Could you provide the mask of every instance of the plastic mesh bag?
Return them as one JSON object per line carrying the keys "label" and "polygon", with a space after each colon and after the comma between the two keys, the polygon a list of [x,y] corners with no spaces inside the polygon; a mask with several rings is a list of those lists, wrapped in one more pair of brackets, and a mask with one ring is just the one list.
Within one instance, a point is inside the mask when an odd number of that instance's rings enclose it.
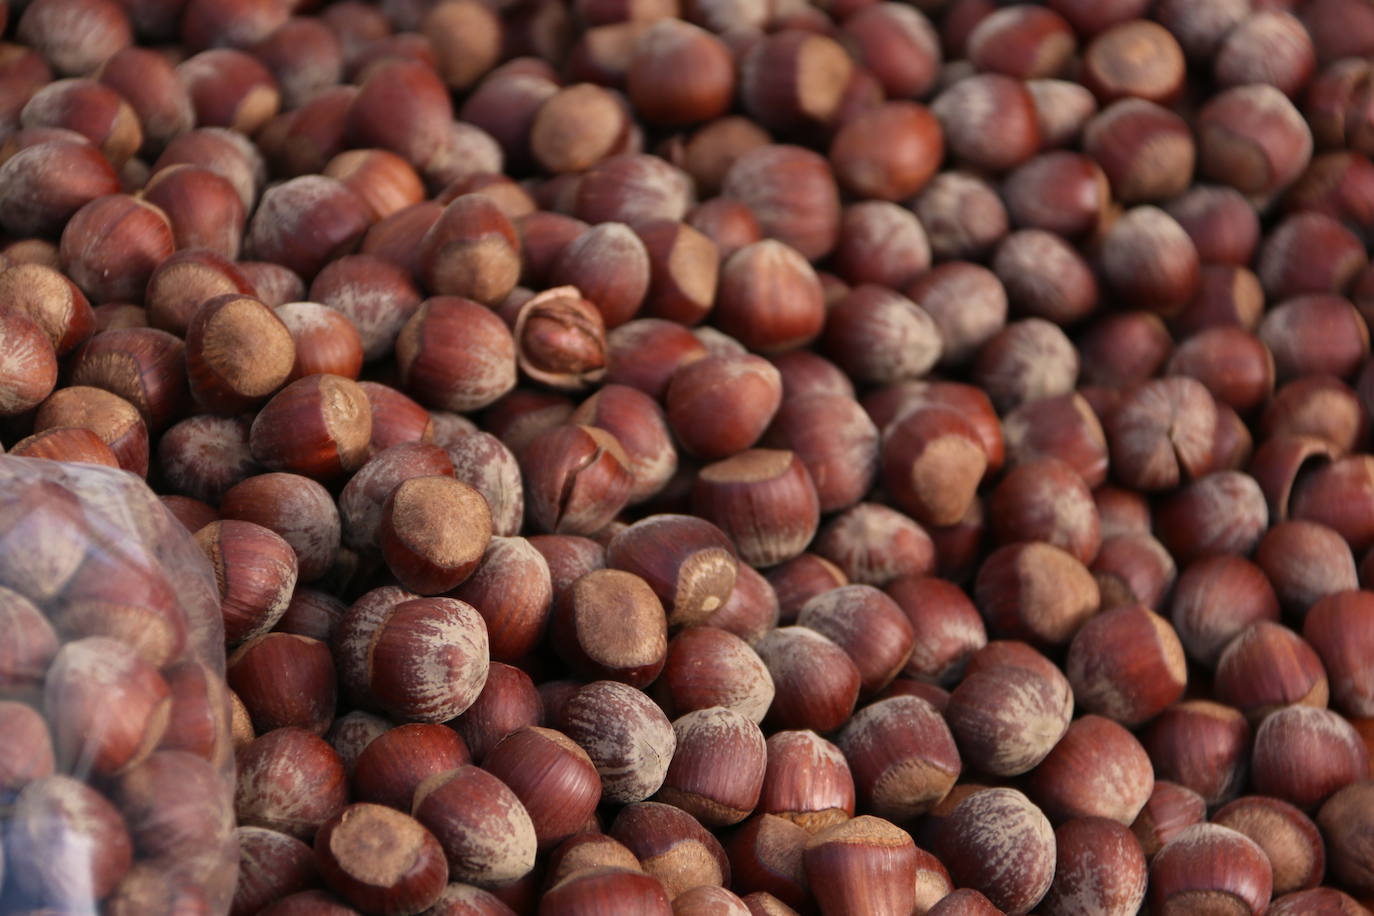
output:
{"label": "plastic mesh bag", "polygon": [[192,539],[141,480],[125,472],[104,467],[0,456],[0,835],[0,915],[36,912],[138,914],[225,912],[232,893],[237,860],[233,807],[233,760],[218,592],[210,565]]}

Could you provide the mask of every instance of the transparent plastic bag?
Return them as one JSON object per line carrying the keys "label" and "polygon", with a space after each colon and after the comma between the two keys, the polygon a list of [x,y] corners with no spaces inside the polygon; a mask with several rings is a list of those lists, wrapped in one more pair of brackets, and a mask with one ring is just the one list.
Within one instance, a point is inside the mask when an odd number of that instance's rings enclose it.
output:
{"label": "transparent plastic bag", "polygon": [[140,478],[111,468],[0,456],[0,835],[0,914],[103,913],[107,916],[224,913],[232,896],[237,864],[233,802],[233,759],[218,591],[211,567],[200,549]]}

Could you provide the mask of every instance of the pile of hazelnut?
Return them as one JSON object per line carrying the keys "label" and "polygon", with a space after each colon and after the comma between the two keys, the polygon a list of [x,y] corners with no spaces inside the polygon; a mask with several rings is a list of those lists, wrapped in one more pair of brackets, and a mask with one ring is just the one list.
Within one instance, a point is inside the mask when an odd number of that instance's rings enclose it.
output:
{"label": "pile of hazelnut", "polygon": [[[0,0],[0,442],[11,455],[116,466],[144,478],[199,546],[219,592],[236,769],[237,916],[757,916],[1363,914],[1374,908],[1374,264],[1374,0],[226,0]],[[13,689],[7,604],[0,602],[0,914],[209,915],[216,899],[147,849],[171,841],[117,806],[24,821],[35,786],[76,780],[40,683]],[[0,503],[0,582],[51,561],[44,540],[20,536],[27,511]],[[145,757],[80,774],[102,799]],[[91,588],[129,604],[118,568]]]}

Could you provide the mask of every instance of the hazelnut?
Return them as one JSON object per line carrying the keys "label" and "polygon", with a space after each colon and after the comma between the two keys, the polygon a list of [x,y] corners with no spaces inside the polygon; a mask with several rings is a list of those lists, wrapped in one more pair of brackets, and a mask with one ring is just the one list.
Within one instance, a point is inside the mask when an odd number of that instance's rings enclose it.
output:
{"label": "hazelnut", "polygon": [[833,563],[848,580],[881,587],[902,575],[926,575],[934,569],[935,547],[930,535],[912,518],[881,504],[865,502],[855,505],[831,518],[819,533],[814,543],[816,555]]}
{"label": "hazelnut", "polygon": [[661,802],[682,808],[709,828],[739,823],[757,807],[764,778],[766,755],[764,736],[756,723],[739,712],[725,707],[714,706],[689,712],[673,721],[676,747],[662,785],[655,797]]}
{"label": "hazelnut", "polygon": [[343,760],[327,742],[311,733],[297,727],[284,727],[255,738],[237,753],[235,811],[240,825],[266,827],[306,841],[314,836],[318,828],[345,807],[347,800],[347,786]]}
{"label": "hazelnut", "polygon": [[484,498],[472,487],[446,476],[411,477],[394,487],[383,508],[377,537],[385,562],[404,587],[418,594],[434,594],[450,591],[470,576],[481,562],[491,536],[491,515]]}
{"label": "hazelnut", "polygon": [[404,811],[409,811],[416,788],[429,777],[468,764],[470,759],[465,742],[449,727],[430,723],[410,723],[387,730],[368,743],[357,756],[352,773],[353,794],[360,800],[385,805]]}
{"label": "hazelnut", "polygon": [[530,816],[515,793],[495,776],[472,765],[464,765],[426,778],[415,790],[412,808],[412,815],[437,838],[448,860],[449,879],[489,886],[520,879],[534,867],[537,837]]}
{"label": "hazelnut", "polygon": [[789,130],[828,122],[838,110],[854,63],[843,46],[830,37],[801,30],[786,29],[760,40],[745,52],[740,62],[740,94],[746,111],[766,129]]}
{"label": "hazelnut", "polygon": [[1214,688],[1218,699],[1240,709],[1254,722],[1258,722],[1274,709],[1294,703],[1324,708],[1328,698],[1328,683],[1321,661],[1312,647],[1291,630],[1271,621],[1258,621],[1239,634],[1226,646],[1218,660]]}
{"label": "hazelnut", "polygon": [[1093,912],[1114,916],[1127,916],[1138,911],[1145,899],[1147,883],[1147,866],[1140,844],[1128,828],[1108,819],[1096,817],[1075,817],[1061,824],[1055,831],[1056,863],[1054,880],[1048,893],[1040,905],[1040,911],[1049,915]]}
{"label": "hazelnut", "polygon": [[[642,687],[652,682],[662,670],[667,652],[667,621],[661,602],[643,578],[621,570],[597,569],[577,578],[557,599],[550,625],[554,648],[576,672],[585,677],[609,678]],[[609,620],[619,621],[614,629],[606,627]]]}
{"label": "hazelnut", "polygon": [[[730,167],[724,178],[722,195],[744,202],[754,214],[765,237],[775,239],[793,248],[809,261],[817,260],[833,250],[838,239],[841,212],[838,190],[828,162],[824,157],[798,146],[771,144],[752,149],[740,156]],[[792,41],[800,33],[790,32],[786,37]]]}
{"label": "hazelnut", "polygon": [[663,674],[655,690],[666,711],[676,715],[716,706],[732,709],[754,722],[761,722],[774,696],[774,686],[765,664],[743,639],[725,630],[709,626],[692,626],[682,631],[670,641]]}
{"label": "hazelnut", "polygon": [[526,725],[515,730],[500,740],[483,759],[483,768],[504,782],[520,800],[533,823],[537,843],[540,848],[552,847],[578,832],[593,814],[601,796],[601,784],[593,762],[585,751],[566,735],[552,729]]}
{"label": "hazelnut", "polygon": [[1325,836],[1331,876],[1353,892],[1367,896],[1374,887],[1374,875],[1363,831],[1374,803],[1374,783],[1366,780],[1353,783],[1335,793],[1321,808],[1317,815],[1317,822]]}
{"label": "hazelnut", "polygon": [[1112,720],[1089,714],[1075,720],[1058,744],[1030,775],[1029,792],[1047,815],[1057,820],[1085,817],[1105,817],[1125,826],[1132,824],[1149,798],[1154,784],[1154,773],[1145,750],[1130,732]]}
{"label": "hazelnut", "polygon": [[1277,896],[1314,887],[1320,882],[1325,868],[1325,846],[1315,823],[1298,809],[1281,800],[1259,796],[1248,796],[1227,804],[1213,815],[1211,822],[1237,831],[1249,837],[1265,851],[1273,870],[1273,894]]}
{"label": "hazelnut", "polygon": [[1151,724],[1143,739],[1158,779],[1171,781],[1195,792],[1208,804],[1220,804],[1234,797],[1243,786],[1252,731],[1243,714],[1237,709],[1207,700],[1185,700],[1164,710]]}
{"label": "hazelnut", "polygon": [[709,356],[680,365],[672,375],[663,399],[669,426],[688,452],[705,459],[719,459],[741,452],[757,442],[775,415],[782,400],[781,375],[774,366],[760,357],[745,354]]}
{"label": "hazelnut", "polygon": [[812,540],[819,522],[819,502],[810,474],[794,452],[768,449],[750,449],[702,468],[693,487],[692,502],[695,511],[716,524],[731,538],[741,558],[755,566],[770,566],[798,556]]}
{"label": "hazelnut", "polygon": [[559,912],[592,912],[612,901],[616,907],[624,906],[654,916],[668,916],[675,911],[670,904],[664,883],[654,877],[635,870],[617,867],[599,867],[575,873],[549,889],[540,906]]}
{"label": "hazelnut", "polygon": [[664,603],[671,624],[701,624],[725,602],[734,586],[737,564],[731,542],[720,529],[706,521],[689,516],[655,515],[628,527],[615,536],[607,548],[607,565],[644,577]]}
{"label": "hazelnut", "polygon": [[[969,672],[951,694],[944,714],[964,759],[970,767],[995,775],[1010,776],[1028,772],[1044,759],[1067,731],[1073,707],[1073,697],[1067,681],[1053,666],[1046,664],[1042,671],[1003,663]],[[1032,651],[1032,657],[1044,660]]]}
{"label": "hazelnut", "polygon": [[282,833],[258,827],[239,827],[236,832],[239,855],[239,871],[241,876],[235,886],[230,912],[235,916],[257,912],[273,902],[309,888],[317,881],[313,850],[302,841]]}
{"label": "hazelnut", "polygon": [[[959,81],[944,90],[932,104],[931,109],[943,129],[948,150],[954,158],[975,168],[994,172],[1007,170],[1024,162],[1036,153],[1040,140],[1034,101],[1022,82],[1002,74],[980,73]],[[987,119],[996,111],[995,123]]]}
{"label": "hazelnut", "polygon": [[1180,831],[1164,845],[1154,857],[1150,869],[1149,903],[1151,908],[1219,906],[1256,914],[1264,912],[1272,892],[1272,869],[1263,849],[1242,833],[1217,824],[1197,824]]}
{"label": "hazelnut", "polygon": [[960,802],[940,826],[936,851],[946,865],[955,884],[980,890],[997,907],[1010,914],[1027,914],[1050,889],[1055,869],[1056,846],[1054,832],[1044,814],[1021,793],[1013,789],[996,788],[976,792]]}
{"label": "hazelnut", "polygon": [[232,654],[226,664],[226,681],[248,710],[256,731],[262,733],[286,726],[297,726],[322,735],[334,719],[335,705],[335,675],[333,662],[328,645],[310,637],[284,633],[268,633],[246,641]]}
{"label": "hazelnut", "polygon": [[855,916],[859,913],[888,914],[908,913],[914,911],[919,852],[909,834],[890,822],[878,817],[862,815],[823,830],[807,839],[803,854],[806,878],[823,912]]}
{"label": "hazelnut", "polygon": [[1374,620],[1369,594],[1362,591],[1345,591],[1326,595],[1309,607],[1302,629],[1303,635],[1319,655],[1329,677],[1332,697],[1336,705],[1352,716],[1366,716],[1374,712],[1374,686],[1370,682],[1368,671],[1362,660],[1374,629],[1370,625]]}
{"label": "hazelnut", "polygon": [[531,542],[521,538],[497,537],[491,538],[477,570],[450,594],[478,609],[486,624],[490,654],[494,660],[513,661],[528,654],[543,635],[554,595],[548,564]]}
{"label": "hazelnut", "polygon": [[611,825],[610,836],[624,845],[640,860],[644,872],[662,882],[662,888],[672,900],[697,886],[724,886],[730,882],[730,863],[718,840],[691,815],[679,808],[655,802],[640,802],[623,807]]}
{"label": "hazelnut", "polygon": [[788,820],[811,834],[853,817],[855,806],[855,784],[848,764],[840,748],[810,731],[776,731],[766,742],[768,758],[758,810]]}
{"label": "hazelnut", "polygon": [[7,859],[17,888],[33,897],[60,907],[85,908],[109,894],[132,865],[133,844],[119,811],[95,790],[68,776],[54,775],[30,782],[16,797],[7,831]]}
{"label": "hazelnut", "polygon": [[860,674],[854,663],[842,649],[820,633],[802,626],[790,626],[776,629],[764,635],[753,647],[767,666],[777,691],[766,720],[772,726],[783,728],[811,728],[819,732],[832,731],[847,721],[854,707],[860,686]]}
{"label": "hazelnut", "polygon": [[498,662],[491,662],[489,666],[488,675],[481,692],[472,705],[453,723],[453,727],[462,738],[474,761],[480,762],[497,742],[522,726],[542,724],[544,719],[542,700],[530,676],[520,669]]}
{"label": "hazelnut", "polygon": [[1195,792],[1178,784],[1158,779],[1150,798],[1131,828],[1147,858],[1152,859],[1162,846],[1186,827],[1206,821],[1207,803]]}
{"label": "hazelnut", "polygon": [[1365,776],[1368,771],[1368,753],[1360,737],[1347,720],[1330,710],[1302,705],[1282,707],[1266,717],[1256,730],[1251,759],[1251,786],[1257,793],[1273,796],[1309,810],[1317,806],[1336,791]]}
{"label": "hazelnut", "polygon": [[537,528],[549,533],[590,534],[604,527],[627,503],[632,482],[628,458],[614,435],[596,427],[570,425],[555,427],[537,435],[521,451],[519,457],[525,480],[526,499],[531,518]]}
{"label": "hazelnut", "polygon": [[321,826],[314,841],[317,865],[326,883],[348,900],[370,912],[397,914],[415,912],[435,902],[444,888],[447,872],[443,851],[434,835],[410,815],[379,805],[359,803],[343,809]]}
{"label": "hazelnut", "polygon": [[861,800],[879,815],[902,823],[926,812],[945,797],[958,777],[962,764],[949,728],[930,704],[915,697],[891,697],[874,703],[858,711],[840,733],[837,740],[850,766]]}
{"label": "hazelnut", "polygon": [[1199,139],[1199,169],[1202,176],[1250,195],[1267,195],[1281,189],[1298,177],[1309,161],[1312,149],[1312,134],[1302,116],[1281,91],[1269,85],[1253,84],[1228,89],[1212,97],[1197,115],[1196,128]]}
{"label": "hazelnut", "polygon": [[928,237],[930,249],[937,259],[954,259],[977,260],[988,252],[1009,230],[1009,218],[1004,204],[991,183],[971,172],[956,170],[941,172],[935,175],[912,204],[913,209]]}

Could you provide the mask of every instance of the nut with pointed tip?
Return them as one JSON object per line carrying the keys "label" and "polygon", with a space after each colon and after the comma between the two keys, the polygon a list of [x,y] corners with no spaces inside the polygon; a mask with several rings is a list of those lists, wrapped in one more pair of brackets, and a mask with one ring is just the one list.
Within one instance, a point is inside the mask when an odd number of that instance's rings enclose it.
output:
{"label": "nut with pointed tip", "polygon": [[1243,714],[1234,708],[1207,700],[1187,700],[1171,706],[1154,719],[1142,739],[1152,762],[1157,779],[1173,781],[1199,794],[1208,805],[1216,805],[1231,799],[1241,790],[1245,777],[1252,731]]}
{"label": "nut with pointed tip", "polygon": [[1180,912],[1209,906],[1257,915],[1264,912],[1272,893],[1272,869],[1263,849],[1243,834],[1224,826],[1209,823],[1191,826],[1181,831],[1165,844],[1152,860],[1149,877],[1149,901],[1151,909],[1166,912],[1177,907]]}
{"label": "nut with pointed tip", "polygon": [[956,885],[980,890],[995,905],[1009,914],[1024,914],[1033,909],[1050,888],[1055,868],[1056,845],[1053,830],[1043,813],[1021,793],[1013,789],[995,788],[976,792],[961,801],[938,828],[936,852],[947,866]]}
{"label": "nut with pointed tip", "polygon": [[321,736],[333,721],[335,708],[335,677],[333,661],[328,645],[313,638],[286,633],[267,633],[247,641],[231,654],[226,664],[226,680],[248,710],[256,731],[262,733],[286,726],[298,726]]}
{"label": "nut with pointed tip", "polygon": [[314,375],[292,382],[270,399],[252,422],[249,443],[254,459],[270,469],[299,473],[318,480],[329,481],[356,470],[365,461],[371,436],[371,412],[366,393],[353,380],[333,375]]}
{"label": "nut with pointed tip", "polygon": [[973,425],[954,410],[931,406],[909,411],[886,428],[881,449],[882,479],[898,506],[908,512],[920,523],[939,526],[955,524],[965,515],[988,465],[987,453]]}
{"label": "nut with pointed tip", "polygon": [[715,706],[686,713],[673,722],[676,747],[662,786],[655,797],[659,801],[682,808],[710,828],[737,824],[754,811],[760,796],[766,764],[766,750],[764,736],[756,723],[733,709]]}
{"label": "nut with pointed tip", "polygon": [[297,559],[290,545],[275,532],[254,523],[235,520],[214,521],[197,532],[194,539],[212,563],[219,586],[226,644],[232,646],[272,629],[287,609],[297,578]]}
{"label": "nut with pointed tip", "polygon": [[550,888],[545,894],[540,904],[541,909],[557,913],[632,912],[646,916],[672,916],[675,912],[666,889],[666,884],[650,874],[628,868],[607,866],[576,872]]}
{"label": "nut with pointed tip", "polygon": [[[84,427],[95,433],[114,453],[121,468],[139,476],[146,476],[149,469],[149,436],[146,424],[135,406],[119,396],[98,388],[74,385],[56,390],[38,405],[33,421],[33,429],[36,434],[58,427]],[[20,400],[32,407],[27,395],[19,391]],[[46,387],[46,378],[41,373],[37,377],[42,383],[39,388]],[[26,385],[36,377],[25,374]],[[22,342],[17,344],[22,352],[24,347]],[[38,390],[29,389],[34,395]],[[17,394],[12,388],[9,394]]]}
{"label": "nut with pointed tip", "polygon": [[828,322],[821,286],[813,268],[796,250],[774,239],[766,239],[747,246],[732,254],[723,264],[713,315],[716,326],[752,350],[765,353],[793,349],[813,341]]}
{"label": "nut with pointed tip", "polygon": [[1055,832],[1056,862],[1054,881],[1038,909],[1047,916],[1086,916],[1091,913],[1103,916],[1134,916],[1144,902],[1147,886],[1147,865],[1139,843],[1128,828],[1114,821],[1097,817],[1076,817],[1062,824]]}
{"label": "nut with pointed tip", "polygon": [[1374,781],[1364,780],[1352,784],[1334,794],[1318,812],[1317,821],[1326,838],[1331,875],[1350,891],[1367,897],[1374,893],[1374,864],[1371,860],[1367,842],[1367,831],[1374,808]]}
{"label": "nut with pointed tip", "polygon": [[1179,784],[1163,780],[1157,780],[1150,798],[1131,828],[1147,858],[1151,859],[1176,834],[1187,827],[1206,821],[1207,804],[1199,794]]}
{"label": "nut with pointed tip", "polygon": [[[1073,696],[1064,675],[1031,649],[1026,654],[1045,663],[1036,668],[995,662],[970,670],[951,694],[944,714],[964,760],[969,767],[992,775],[1011,776],[1029,772],[1045,758],[1068,729],[1073,707]],[[989,652],[996,644],[990,644],[983,652]]]}
{"label": "nut with pointed tip", "polygon": [[490,887],[517,880],[529,873],[534,865],[537,845],[534,827],[529,815],[515,793],[496,777],[472,765],[464,765],[428,778],[416,788],[412,805],[412,815],[428,828],[438,840],[449,862],[449,879]]}
{"label": "nut with pointed tip", "polygon": [[1214,667],[1225,646],[1253,623],[1266,620],[1277,621],[1279,617],[1279,604],[1273,588],[1263,571],[1250,561],[1237,556],[1223,555],[1198,560],[1186,568],[1178,579],[1171,601],[1170,615],[1179,639],[1191,659],[1207,667]]}
{"label": "nut with pointed tip", "polygon": [[1074,721],[1056,746],[1029,776],[1029,792],[1046,814],[1057,821],[1085,817],[1105,817],[1126,826],[1133,823],[1153,791],[1154,777],[1150,759],[1138,740],[1121,725],[1096,715],[1086,715]]}
{"label": "nut with pointed tip", "polygon": [[719,841],[688,813],[674,806],[655,802],[641,802],[624,807],[610,826],[610,836],[626,846],[640,861],[644,872],[661,880],[670,900],[698,886],[727,886],[730,882],[730,863]]}
{"label": "nut with pointed tip", "polygon": [[1364,591],[1345,591],[1326,596],[1310,607],[1303,625],[1303,636],[1315,648],[1323,663],[1330,681],[1332,698],[1336,705],[1351,716],[1374,717],[1374,674],[1366,663],[1374,640],[1374,604],[1369,593]]}
{"label": "nut with pointed tip", "polygon": [[601,796],[601,783],[591,758],[577,743],[559,731],[535,726],[523,726],[499,741],[483,760],[483,768],[503,781],[521,801],[533,824],[539,849],[549,849],[580,831],[593,815]]}
{"label": "nut with pointed tip", "polygon": [[1349,721],[1332,711],[1309,706],[1293,705],[1274,711],[1256,729],[1250,762],[1251,786],[1257,793],[1276,797],[1308,810],[1317,806],[1338,790],[1367,776],[1370,767],[1368,749]]}
{"label": "nut with pointed tip", "polygon": [[70,642],[57,651],[45,680],[42,703],[51,726],[57,759],[63,770],[108,775],[117,773],[139,762],[155,749],[168,724],[171,709],[170,688],[156,669],[124,643],[105,637],[95,636]]}
{"label": "nut with pointed tip", "polygon": [[235,811],[240,826],[257,826],[279,831],[303,840],[312,838],[320,827],[347,804],[347,779],[343,760],[330,744],[301,728],[285,727],[258,737],[238,751]]}
{"label": "nut with pointed tip", "polygon": [[37,605],[18,592],[8,588],[0,587],[0,626],[10,636],[0,647],[0,691],[6,692],[36,688],[41,684],[48,667],[60,646],[58,635],[52,624]]}
{"label": "nut with pointed tip", "polygon": [[585,750],[600,774],[603,798],[616,803],[636,803],[651,797],[662,785],[677,745],[676,733],[661,709],[638,689],[612,681],[597,681],[578,689],[568,701],[557,721],[569,736]]}
{"label": "nut with pointed tip", "polygon": [[[399,601],[384,609],[371,620],[359,620],[354,644],[364,647],[366,660],[365,679],[367,697],[373,703],[399,718],[429,722],[444,722],[457,716],[474,703],[486,678],[489,664],[488,644],[484,622],[476,610],[464,602],[445,597],[412,598],[403,592]],[[339,662],[345,685],[349,683],[348,670]]]}
{"label": "nut with pointed tip", "polygon": [[425,301],[402,327],[396,340],[396,355],[404,387],[422,402],[432,407],[457,412],[465,412],[489,405],[511,390],[516,382],[516,349],[510,330],[492,311],[471,300],[453,296],[438,296]]}
{"label": "nut with pointed tip", "polygon": [[230,913],[237,916],[259,912],[273,902],[311,887],[318,882],[313,850],[301,840],[279,832],[257,827],[238,827],[235,833],[239,851],[240,877],[236,883]]}
{"label": "nut with pointed tip", "polygon": [[1029,640],[1041,645],[1060,645],[1068,641],[1098,610],[1101,596],[1096,582],[1081,561],[1065,550],[1046,542],[1028,541],[1009,544],[991,553],[979,569],[974,587],[974,597],[991,630],[1000,636]]}
{"label": "nut with pointed tip", "polygon": [[1065,668],[1076,702],[1081,709],[1107,717],[1128,726],[1138,725],[1152,718],[1181,697],[1187,682],[1186,658],[1179,638],[1168,621],[1141,605],[1131,605],[1110,609],[1090,618],[1078,631],[1069,647]]}
{"label": "nut with pointed tip", "polygon": [[1315,887],[1322,879],[1326,863],[1325,846],[1317,826],[1309,817],[1287,802],[1262,796],[1248,796],[1229,803],[1212,815],[1211,822],[1233,829],[1247,836],[1261,847],[1270,861],[1273,872],[1273,892],[1275,896]]}
{"label": "nut with pointed tip", "polygon": [[[1338,605],[1342,600],[1333,596],[1359,588],[1354,559],[1348,545],[1335,530],[1319,523],[1304,521],[1284,521],[1272,526],[1261,539],[1255,554],[1255,562],[1270,580],[1284,610],[1299,616],[1307,615],[1321,601]],[[1305,624],[1304,637],[1315,644],[1313,634],[1307,632]],[[1326,667],[1331,668],[1331,660],[1324,657]],[[1320,647],[1319,654],[1327,655]]]}
{"label": "nut with pointed tip", "polygon": [[961,676],[968,657],[988,643],[983,618],[965,592],[956,585],[942,579],[924,576],[905,576],[889,583],[885,590],[907,617],[914,634],[913,648],[903,669],[905,676],[948,686]]}
{"label": "nut with pointed tip", "polygon": [[766,720],[770,727],[789,729],[813,729],[822,733],[834,730],[848,720],[858,696],[861,678],[858,669],[843,649],[823,635],[807,627],[787,626],[770,631],[753,646],[763,660],[773,680],[776,692]]}
{"label": "nut with pointed tip", "polygon": [[1101,541],[1098,513],[1087,485],[1070,465],[1052,456],[1025,462],[1016,462],[992,492],[987,505],[994,540],[1002,544],[1026,541],[1042,541],[1066,551],[1086,565],[1096,557]]}
{"label": "nut with pointed tip", "polygon": [[902,696],[881,700],[859,710],[844,727],[837,740],[853,773],[860,800],[878,815],[902,824],[928,811],[947,795],[962,769],[962,762],[953,737],[943,718],[929,703],[916,697]]}
{"label": "nut with pointed tip", "polygon": [[488,675],[481,692],[473,704],[451,725],[467,745],[474,760],[480,762],[495,744],[517,729],[527,725],[540,725],[544,720],[543,704],[538,691],[529,675],[522,670],[493,660],[489,666]]}
{"label": "nut with pointed tip", "polygon": [[766,743],[768,758],[758,810],[794,822],[810,834],[852,818],[855,810],[855,784],[848,764],[839,748],[809,730],[775,732]]}
{"label": "nut with pointed tip", "polygon": [[692,626],[703,623],[723,605],[734,589],[738,564],[731,541],[724,532],[706,520],[686,515],[659,514],[647,517],[617,533],[607,547],[607,562],[610,567],[625,570],[644,578],[663,602],[671,624]]}
{"label": "nut with pointed tip", "polygon": [[906,664],[914,645],[915,633],[908,618],[896,601],[873,586],[860,584],[842,586],[817,595],[804,604],[795,622],[824,634],[847,652],[860,670],[863,689],[870,694],[876,693],[889,683]]}
{"label": "nut with pointed tip", "polygon": [[1329,695],[1328,680],[1320,659],[1313,647],[1292,630],[1272,621],[1258,621],[1239,634],[1226,646],[1218,660],[1213,686],[1217,699],[1241,710],[1255,725],[1275,709],[1291,704],[1300,704],[1322,708],[1326,706]]}
{"label": "nut with pointed tip", "polygon": [[725,630],[709,626],[694,626],[683,630],[670,641],[664,671],[654,690],[666,712],[675,716],[715,706],[730,708],[756,723],[762,721],[775,695],[773,682],[764,663],[743,639]]}

